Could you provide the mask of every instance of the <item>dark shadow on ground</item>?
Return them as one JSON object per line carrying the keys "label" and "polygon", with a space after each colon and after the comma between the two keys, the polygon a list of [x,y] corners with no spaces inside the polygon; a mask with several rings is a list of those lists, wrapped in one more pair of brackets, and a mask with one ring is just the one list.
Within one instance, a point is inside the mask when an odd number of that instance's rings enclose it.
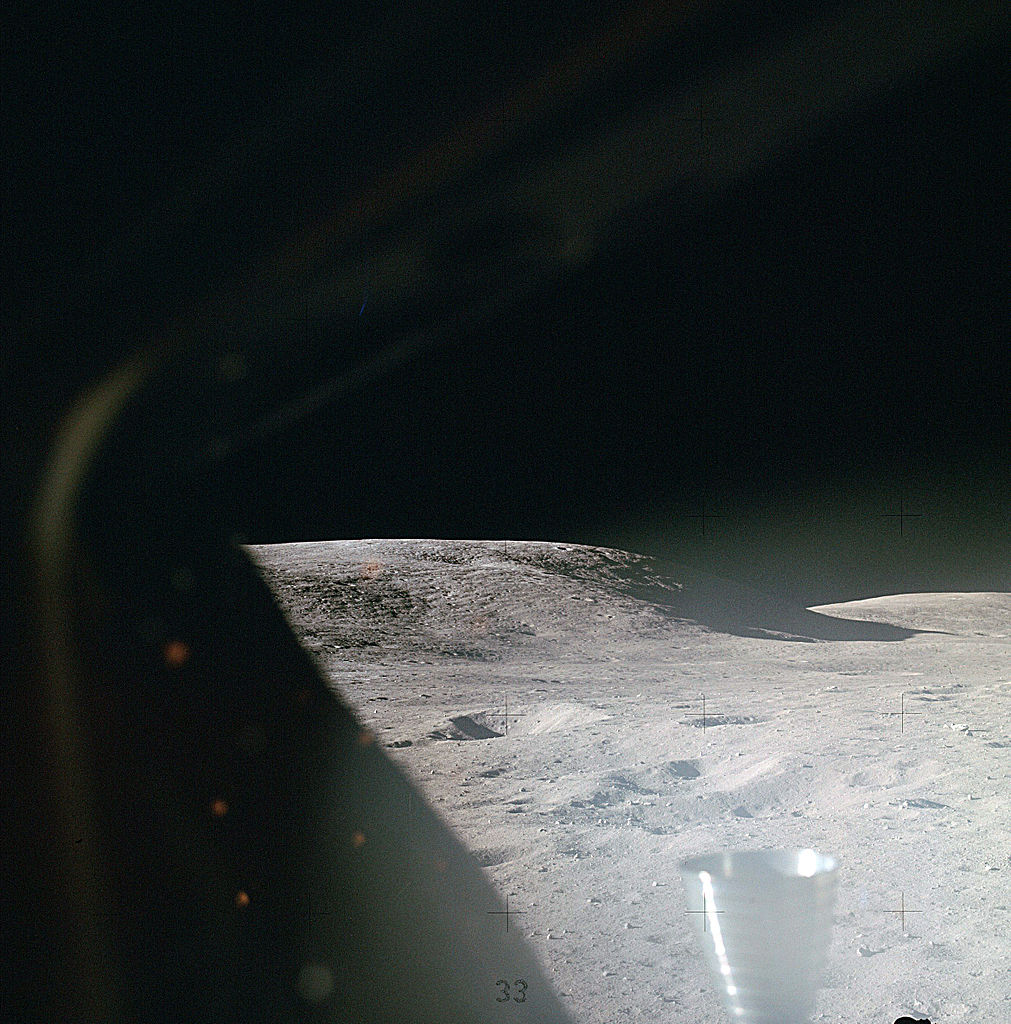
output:
{"label": "dark shadow on ground", "polygon": [[673,618],[693,621],[711,630],[737,636],[795,642],[841,641],[896,642],[924,633],[946,634],[942,631],[916,629],[869,621],[839,618],[819,613],[727,579],[708,575],[684,566],[647,556],[633,555],[628,562],[614,562],[605,569],[606,578],[617,590],[634,599],[649,602]]}
{"label": "dark shadow on ground", "polygon": [[906,640],[921,633],[938,633],[942,631],[907,628],[884,623],[838,618],[811,611],[732,582],[718,578],[680,574],[684,581],[680,590],[673,590],[658,583],[627,580],[627,593],[636,599],[649,601],[674,618],[692,620],[712,630],[737,636],[798,642],[839,641],[891,642]]}

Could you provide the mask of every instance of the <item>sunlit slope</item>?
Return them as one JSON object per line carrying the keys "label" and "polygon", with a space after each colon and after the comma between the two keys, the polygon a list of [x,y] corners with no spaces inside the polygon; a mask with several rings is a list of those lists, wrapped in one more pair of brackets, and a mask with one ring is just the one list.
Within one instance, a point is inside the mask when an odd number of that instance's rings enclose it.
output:
{"label": "sunlit slope", "polygon": [[726,580],[652,557],[614,549],[561,543],[441,540],[357,540],[259,546],[249,550],[308,646],[331,651],[365,647],[381,648],[395,639],[397,648],[407,636],[416,651],[493,661],[507,650],[510,658],[587,650],[599,652],[600,642],[667,638],[672,642],[712,634],[799,640],[904,640],[918,630],[858,615],[849,620],[812,611]]}
{"label": "sunlit slope", "polygon": [[974,593],[927,593],[891,595],[856,601],[813,607],[812,611],[828,615],[903,626],[920,630],[937,630],[951,633],[1004,638],[1011,636],[1011,594],[995,592]]}

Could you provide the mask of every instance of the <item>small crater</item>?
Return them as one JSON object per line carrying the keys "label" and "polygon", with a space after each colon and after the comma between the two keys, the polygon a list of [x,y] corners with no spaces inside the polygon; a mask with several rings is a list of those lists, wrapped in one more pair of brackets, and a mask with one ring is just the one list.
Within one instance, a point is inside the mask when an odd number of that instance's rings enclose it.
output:
{"label": "small crater", "polygon": [[607,775],[601,781],[606,788],[598,790],[586,800],[572,800],[570,806],[603,808],[621,805],[631,801],[635,803],[642,802],[637,798],[657,795],[659,791],[651,785],[647,777],[639,778],[632,773],[615,772]]}
{"label": "small crater", "polygon": [[451,719],[451,725],[468,739],[480,739],[501,737],[503,734],[487,726],[475,716],[461,715]]}
{"label": "small crater", "polygon": [[719,726],[736,725],[747,725],[759,723],[763,720],[755,716],[700,715],[680,724],[688,725],[699,728],[711,728]]}
{"label": "small crater", "polygon": [[612,789],[617,789],[640,795],[656,795],[657,790],[647,785],[642,785],[639,779],[635,778],[631,773],[617,772],[610,774],[605,780]]}
{"label": "small crater", "polygon": [[501,848],[486,848],[475,851],[474,856],[480,866],[485,867],[493,867],[508,862],[512,858],[508,850]]}
{"label": "small crater", "polygon": [[676,778],[685,779],[692,779],[700,777],[701,772],[693,761],[671,761],[667,766],[667,772]]}
{"label": "small crater", "polygon": [[448,726],[433,731],[428,735],[433,739],[442,739],[460,741],[488,739],[502,737],[504,733],[490,727],[485,721],[490,717],[481,713],[474,715],[462,715],[451,718]]}

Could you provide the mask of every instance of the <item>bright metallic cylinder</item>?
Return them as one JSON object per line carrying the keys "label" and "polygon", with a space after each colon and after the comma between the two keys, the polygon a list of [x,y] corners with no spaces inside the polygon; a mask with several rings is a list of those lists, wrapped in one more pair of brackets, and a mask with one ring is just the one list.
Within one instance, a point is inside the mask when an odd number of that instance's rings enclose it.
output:
{"label": "bright metallic cylinder", "polygon": [[831,937],[838,862],[832,857],[806,848],[756,851],[728,851],[690,858],[678,864],[689,903],[687,910],[730,1018],[736,1024],[808,1024],[815,1002]]}

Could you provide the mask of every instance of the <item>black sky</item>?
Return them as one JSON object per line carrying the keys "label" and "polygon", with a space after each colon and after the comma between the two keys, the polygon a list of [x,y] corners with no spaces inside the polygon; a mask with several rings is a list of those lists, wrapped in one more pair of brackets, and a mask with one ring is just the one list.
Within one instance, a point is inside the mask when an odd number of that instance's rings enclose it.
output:
{"label": "black sky", "polygon": [[[328,403],[216,467],[205,501],[241,535],[258,542],[346,536],[511,536],[633,545],[818,601],[903,588],[1000,589],[1007,586],[1009,359],[1001,285],[1005,231],[1000,146],[1001,41],[967,47],[828,116],[771,159],[752,166],[701,209],[683,205],[676,187],[629,204],[588,257],[560,275],[527,273],[522,286],[482,306],[479,301],[525,229],[494,208],[459,234],[460,217],[506,172],[629,118],[701,65],[732,67],[842,4],[803,5],[787,20],[731,4],[682,29],[669,29],[536,122],[535,129],[390,220],[339,255],[367,275],[400,226],[441,252],[442,269],[407,306],[384,304],[382,281],[306,315],[286,332],[224,338],[224,349],[241,351],[247,374],[225,394],[193,372],[187,401],[226,435],[421,326],[443,334],[440,345],[359,395]],[[345,4],[325,19],[293,8],[239,17],[148,7],[131,22],[34,11],[9,33],[7,102],[15,120],[6,137],[10,254],[8,320],[17,395],[11,459],[33,471],[52,412],[143,338],[203,300],[255,278],[253,269],[376,180],[524,85],[583,39],[604,36],[626,5],[557,5],[542,13]],[[148,433],[149,454],[191,443],[182,426]],[[898,504],[919,513],[896,537]],[[722,515],[700,529],[703,509]],[[472,304],[482,310],[451,326]]]}

